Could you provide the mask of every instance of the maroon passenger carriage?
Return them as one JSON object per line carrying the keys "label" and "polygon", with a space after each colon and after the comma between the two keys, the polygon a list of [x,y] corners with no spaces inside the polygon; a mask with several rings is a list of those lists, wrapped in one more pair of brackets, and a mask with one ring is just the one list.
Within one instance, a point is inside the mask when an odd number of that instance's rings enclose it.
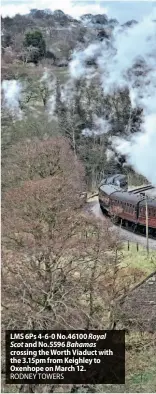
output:
{"label": "maroon passenger carriage", "polygon": [[[102,184],[99,188],[99,203],[102,210],[104,212],[109,216],[110,216],[115,223],[121,223],[127,227],[130,227],[134,229],[138,229],[145,234],[146,222],[146,201],[147,199],[148,215],[148,222],[149,232],[152,236],[156,237],[156,189],[151,186],[147,186],[143,188],[132,190],[134,191],[124,191],[119,187],[112,185]],[[144,189],[148,191],[144,193],[139,192]]]}

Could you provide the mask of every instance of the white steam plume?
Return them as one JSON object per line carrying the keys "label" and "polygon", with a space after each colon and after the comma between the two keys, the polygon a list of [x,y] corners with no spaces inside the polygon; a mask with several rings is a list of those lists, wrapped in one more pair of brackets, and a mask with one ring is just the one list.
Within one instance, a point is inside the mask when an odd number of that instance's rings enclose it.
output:
{"label": "white steam plume", "polygon": [[73,59],[70,63],[69,66],[71,75],[74,79],[78,79],[82,77],[89,77],[89,74],[93,73],[95,69],[91,68],[89,70],[86,66],[86,62],[89,60],[93,60],[99,56],[100,55],[101,47],[101,43],[97,44],[96,42],[95,44],[91,44],[83,51],[74,51],[73,55]]}
{"label": "white steam plume", "polygon": [[47,103],[46,108],[47,106],[48,113],[51,118],[55,118],[56,102],[56,79],[53,73],[49,72],[51,71],[45,68],[42,78],[40,80],[41,88],[43,92],[47,97]]}
{"label": "white steam plume", "polygon": [[20,117],[22,116],[22,112],[20,108],[20,102],[22,91],[22,85],[19,81],[15,80],[3,80],[2,85],[2,90],[4,97],[4,105],[12,114],[17,116]]}
{"label": "white steam plume", "polygon": [[109,132],[110,128],[109,122],[106,119],[100,118],[96,115],[94,115],[93,118],[93,124],[92,129],[86,128],[82,130],[82,135],[84,135],[86,137],[93,136],[97,136],[105,134]]}
{"label": "white steam plume", "polygon": [[118,152],[126,154],[129,162],[138,172],[142,174],[148,179],[156,186],[156,172],[155,168],[156,162],[156,115],[152,114],[146,117],[143,126],[143,131],[135,135],[131,139],[131,141],[127,141],[122,139],[114,139],[114,143]]}
{"label": "white steam plume", "polygon": [[110,161],[113,157],[114,159],[115,155],[114,153],[111,149],[107,149],[106,151],[106,155],[107,161]]}
{"label": "white steam plume", "polygon": [[[130,94],[131,103],[133,108],[137,106],[143,108],[143,121],[142,132],[136,134],[128,141],[119,140],[115,139],[113,143],[116,144],[116,150],[123,154],[127,153],[129,163],[138,171],[156,185],[156,94],[156,21],[156,8],[153,13],[145,18],[139,23],[125,30],[117,28],[113,31],[112,41],[109,45],[104,41],[95,45],[90,45],[88,49],[80,53],[74,54],[74,58],[70,68],[72,77],[75,78],[87,74],[88,70],[86,63],[88,59],[88,53],[91,53],[91,58],[96,58],[96,62],[105,94],[110,94],[119,89],[128,87]],[[143,65],[144,74],[136,75],[134,67],[136,63]]]}

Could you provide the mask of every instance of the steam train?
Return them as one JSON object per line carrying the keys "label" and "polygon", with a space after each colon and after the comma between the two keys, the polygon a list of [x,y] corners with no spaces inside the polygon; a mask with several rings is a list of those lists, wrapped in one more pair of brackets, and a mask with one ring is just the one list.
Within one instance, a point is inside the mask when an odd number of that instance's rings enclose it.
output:
{"label": "steam train", "polygon": [[130,229],[134,231],[139,230],[139,232],[144,233],[146,232],[146,219],[148,216],[148,224],[149,234],[156,238],[156,189],[151,185],[149,185],[128,191],[128,183],[125,176],[120,174],[115,175],[115,176],[104,179],[99,186],[99,203],[102,211],[111,218],[113,222],[117,224],[120,223]]}

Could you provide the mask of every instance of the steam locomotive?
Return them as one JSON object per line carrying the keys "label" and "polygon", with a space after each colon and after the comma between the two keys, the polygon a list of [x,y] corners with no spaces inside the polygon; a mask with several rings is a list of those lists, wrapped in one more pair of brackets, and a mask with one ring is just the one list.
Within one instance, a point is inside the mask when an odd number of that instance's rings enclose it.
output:
{"label": "steam locomotive", "polygon": [[125,175],[118,174],[112,177],[106,178],[100,183],[99,188],[99,203],[102,211],[112,219],[115,224],[120,223],[130,229],[130,227],[133,231],[138,230],[142,233],[146,233],[146,218],[148,212],[148,222],[149,234],[156,238],[156,189],[151,185],[149,185],[128,191],[128,183]]}

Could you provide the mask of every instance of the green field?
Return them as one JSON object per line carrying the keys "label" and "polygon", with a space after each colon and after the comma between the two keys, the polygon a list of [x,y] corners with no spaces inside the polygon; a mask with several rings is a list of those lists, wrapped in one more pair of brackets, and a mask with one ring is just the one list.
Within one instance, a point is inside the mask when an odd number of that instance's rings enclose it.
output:
{"label": "green field", "polygon": [[137,268],[142,271],[146,275],[148,275],[155,270],[156,270],[156,251],[154,250],[150,250],[148,255],[146,248],[140,245],[138,245],[138,252],[137,249],[137,244],[131,243],[129,243],[129,251],[128,248],[128,244],[126,241],[123,245],[123,250],[122,250],[124,261],[123,265],[129,267],[133,268]]}

